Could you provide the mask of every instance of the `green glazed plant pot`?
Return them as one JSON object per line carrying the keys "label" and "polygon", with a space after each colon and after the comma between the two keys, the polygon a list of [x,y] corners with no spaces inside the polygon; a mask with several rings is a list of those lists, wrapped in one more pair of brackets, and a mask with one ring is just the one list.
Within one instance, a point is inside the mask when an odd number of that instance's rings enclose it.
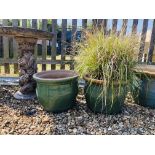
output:
{"label": "green glazed plant pot", "polygon": [[78,93],[78,76],[74,71],[60,70],[53,70],[51,71],[46,71],[34,74],[33,77],[36,81],[37,83],[36,93],[39,101],[42,105],[46,111],[51,112],[62,112],[67,110],[71,108],[75,105],[76,101],[76,97]]}
{"label": "green glazed plant pot", "polygon": [[141,81],[141,85],[140,87],[139,94],[137,102],[138,103],[143,106],[149,107],[151,108],[155,108],[155,65],[140,65],[137,67],[139,70]]}
{"label": "green glazed plant pot", "polygon": [[[95,113],[113,114],[116,114],[121,113],[122,109],[122,105],[124,102],[126,94],[125,91],[126,88],[124,84],[120,89],[122,89],[124,93],[122,94],[117,94],[118,93],[118,87],[116,83],[114,90],[115,89],[116,96],[113,101],[113,104],[112,101],[112,89],[109,88],[107,91],[107,95],[108,94],[106,99],[101,95],[103,92],[103,81],[99,80],[91,79],[85,76],[84,78],[86,82],[85,91],[86,102],[89,108]],[[106,101],[106,104],[105,102]]]}

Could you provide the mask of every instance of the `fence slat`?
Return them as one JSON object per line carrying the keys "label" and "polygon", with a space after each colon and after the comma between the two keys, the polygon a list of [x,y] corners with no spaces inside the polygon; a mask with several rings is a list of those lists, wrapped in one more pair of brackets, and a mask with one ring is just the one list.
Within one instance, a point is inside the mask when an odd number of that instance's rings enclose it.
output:
{"label": "fence slat", "polygon": [[[3,54],[3,38],[4,37],[0,36],[0,56],[2,60]],[[1,72],[1,63],[0,65],[0,74]]]}
{"label": "fence slat", "polygon": [[133,21],[132,30],[132,34],[136,34],[137,32],[138,20],[139,19],[134,19]]}
{"label": "fence slat", "polygon": [[23,28],[27,28],[27,19],[22,19],[22,26]]}
{"label": "fence slat", "polygon": [[118,19],[113,19],[112,24],[112,33],[116,33],[117,29],[117,25]]}
{"label": "fence slat", "polygon": [[105,20],[104,18],[103,23],[104,34],[107,35],[107,24],[108,20],[106,18]]}
{"label": "fence slat", "polygon": [[32,19],[32,28],[37,29],[37,19]]}
{"label": "fence slat", "polygon": [[[61,42],[61,60],[64,61],[65,60],[66,46],[65,48],[66,43],[66,39],[67,29],[67,19],[62,19],[62,29]],[[65,65],[62,61],[61,68],[61,69],[65,69]]]}
{"label": "fence slat", "polygon": [[[51,56],[52,60],[54,60],[55,62],[56,58],[56,51],[57,53],[56,49],[57,50],[56,46],[57,40],[57,19],[52,19],[52,31],[54,34],[53,38],[52,39],[52,47]],[[51,67],[51,69],[56,69],[56,65],[54,64],[52,64]]]}
{"label": "fence slat", "polygon": [[122,29],[121,30],[123,35],[125,35],[127,30],[127,27],[128,19],[123,19]]}
{"label": "fence slat", "polygon": [[103,28],[103,19],[98,19],[98,23],[97,24],[99,29]]}
{"label": "fence slat", "polygon": [[98,23],[96,24],[101,25],[103,24],[103,19],[98,19]]}
{"label": "fence slat", "polygon": [[[42,60],[46,60],[47,53],[47,49],[46,40],[42,40]],[[42,29],[43,31],[47,31],[47,19],[42,19]],[[45,71],[46,69],[46,64],[42,64],[42,70]]]}
{"label": "fence slat", "polygon": [[107,19],[98,19],[98,23],[97,24],[99,29],[101,29],[102,28],[104,32],[105,36],[107,34],[106,30],[107,32]]}
{"label": "fence slat", "polygon": [[[32,27],[33,29],[37,29],[37,19],[32,19]],[[34,54],[35,59],[37,59],[37,45],[35,45]]]}
{"label": "fence slat", "polygon": [[85,29],[87,28],[87,19],[82,19],[82,28]]}
{"label": "fence slat", "polygon": [[[72,22],[72,45],[73,47],[75,40],[76,42],[76,38],[77,26],[77,19],[73,19]],[[71,60],[75,59],[74,58],[74,51],[72,50],[71,56]],[[74,65],[75,64],[71,63],[70,68],[70,70],[73,70],[74,69]]]}
{"label": "fence slat", "polygon": [[97,19],[93,19],[92,21],[92,25],[93,29],[96,29],[97,25]]}
{"label": "fence slat", "polygon": [[72,22],[72,41],[75,41],[77,28],[77,19],[73,19]]}
{"label": "fence slat", "polygon": [[[13,59],[17,60],[18,58],[18,46],[16,41],[13,37]],[[12,22],[12,26],[14,27],[18,27],[18,20],[17,19],[13,19]],[[17,74],[18,72],[18,63],[15,63],[14,66],[14,74]]]}
{"label": "fence slat", "polygon": [[3,57],[3,36],[0,36],[0,57]]}
{"label": "fence slat", "polygon": [[142,62],[142,59],[145,45],[146,34],[148,25],[148,19],[144,19],[143,24],[142,32],[141,37],[140,45],[138,57],[138,62]]}
{"label": "fence slat", "polygon": [[148,55],[148,63],[151,63],[152,61],[154,48],[155,42],[155,20],[154,18],[153,23],[152,32],[151,37],[149,50]]}
{"label": "fence slat", "polygon": [[[3,39],[3,50],[4,60],[10,59],[9,58],[9,38],[4,36]],[[9,74],[10,72],[10,70],[9,63],[4,63],[4,69],[6,74]],[[7,19],[3,19],[2,23],[4,27],[5,26],[8,26],[8,20]]]}

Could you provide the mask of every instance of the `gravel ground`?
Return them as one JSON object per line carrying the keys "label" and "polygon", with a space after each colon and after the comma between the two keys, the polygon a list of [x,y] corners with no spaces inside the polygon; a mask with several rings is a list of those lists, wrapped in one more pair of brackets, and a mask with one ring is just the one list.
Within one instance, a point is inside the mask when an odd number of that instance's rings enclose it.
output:
{"label": "gravel ground", "polygon": [[81,134],[94,135],[128,135],[133,134],[131,135],[140,134],[155,134],[155,110],[147,108],[134,104],[133,104],[132,100],[129,96],[123,108],[123,112],[118,115],[111,115],[107,116],[102,114],[95,114],[90,111],[87,107],[85,102],[83,96],[79,96],[76,107],[66,112],[58,114],[47,113],[38,102],[37,99],[29,101],[18,100],[14,99],[13,94],[19,88],[16,86],[0,86],[0,135],[7,134],[12,134],[19,135],[17,134],[28,135],[45,135],[43,134],[52,135],[72,135],[76,134],[81,135]]}

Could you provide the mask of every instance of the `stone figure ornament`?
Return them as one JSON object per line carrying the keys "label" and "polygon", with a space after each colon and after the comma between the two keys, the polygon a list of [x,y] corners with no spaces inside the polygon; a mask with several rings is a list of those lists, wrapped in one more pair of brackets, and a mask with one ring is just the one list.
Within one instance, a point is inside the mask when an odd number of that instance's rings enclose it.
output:
{"label": "stone figure ornament", "polygon": [[20,88],[18,92],[14,94],[15,98],[23,98],[27,99],[35,97],[35,92],[36,84],[34,79],[33,78],[33,74],[37,72],[37,68],[36,61],[34,57],[34,53],[35,47],[37,40],[38,39],[23,38],[17,37],[16,39],[18,43],[19,46],[18,50],[19,56],[18,60],[19,70],[19,77],[20,75],[19,82]]}
{"label": "stone figure ornament", "polygon": [[0,35],[11,36],[13,36],[17,42],[18,44],[18,58],[19,76],[19,83],[20,89],[14,95],[15,98],[18,99],[31,99],[35,98],[36,94],[35,95],[36,84],[35,80],[33,78],[33,74],[37,72],[37,68],[36,61],[34,56],[35,46],[37,42],[37,39],[46,39],[51,40],[53,36],[53,34],[52,33],[40,30],[33,29],[27,28],[14,27],[4,26],[5,27],[0,27]]}

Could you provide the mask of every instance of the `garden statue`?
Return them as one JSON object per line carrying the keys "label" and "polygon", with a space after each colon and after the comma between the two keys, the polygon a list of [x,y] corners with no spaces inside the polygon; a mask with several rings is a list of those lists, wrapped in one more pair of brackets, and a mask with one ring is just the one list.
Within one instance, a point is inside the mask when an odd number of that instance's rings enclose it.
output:
{"label": "garden statue", "polygon": [[19,81],[20,89],[14,95],[15,98],[18,99],[31,99],[35,97],[36,96],[35,92],[36,84],[35,80],[33,78],[33,74],[37,72],[37,68],[36,61],[34,56],[35,46],[37,42],[38,39],[46,39],[51,40],[53,35],[52,34],[52,33],[40,30],[32,29],[28,28],[14,27],[3,26],[5,27],[0,27],[0,35],[7,36],[11,36],[15,38],[18,44],[18,56],[19,74]]}

